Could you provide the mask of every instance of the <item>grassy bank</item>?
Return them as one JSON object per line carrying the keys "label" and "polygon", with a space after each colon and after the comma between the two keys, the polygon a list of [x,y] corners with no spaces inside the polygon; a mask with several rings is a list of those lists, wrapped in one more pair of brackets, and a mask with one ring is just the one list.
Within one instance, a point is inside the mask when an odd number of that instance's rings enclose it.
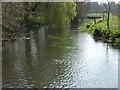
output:
{"label": "grassy bank", "polygon": [[[107,14],[105,14],[104,16],[104,20],[102,17],[101,19],[97,19],[96,21],[96,25],[94,22],[94,20],[90,20],[86,19],[82,25],[80,25],[80,30],[84,32],[87,32],[92,33],[92,34],[95,39],[99,39],[103,41],[104,42],[105,42],[109,43],[115,47],[120,48],[120,30],[118,28],[118,17],[114,15],[111,14],[110,17],[110,29],[107,28]],[[101,16],[103,17],[103,15],[101,14],[88,14],[88,16]]]}

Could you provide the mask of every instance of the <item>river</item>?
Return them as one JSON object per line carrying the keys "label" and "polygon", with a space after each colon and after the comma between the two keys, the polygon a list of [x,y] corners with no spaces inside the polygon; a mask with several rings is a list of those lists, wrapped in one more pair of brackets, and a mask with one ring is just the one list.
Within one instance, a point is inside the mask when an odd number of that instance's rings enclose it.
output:
{"label": "river", "polygon": [[[49,33],[46,32],[48,31],[44,28],[39,29],[41,30],[32,31],[25,36],[24,34],[21,38],[20,38],[6,47],[2,49],[2,78],[3,88],[13,87],[14,88],[24,88],[22,87],[30,88],[34,88],[32,87],[39,88],[117,88],[118,86],[118,49],[115,49],[105,43],[104,43],[100,41],[95,41],[91,35],[90,34],[72,30],[68,33],[68,32],[59,32],[55,31],[55,34]],[[63,33],[67,33],[68,34],[63,35]],[[27,36],[28,38],[25,37]]]}

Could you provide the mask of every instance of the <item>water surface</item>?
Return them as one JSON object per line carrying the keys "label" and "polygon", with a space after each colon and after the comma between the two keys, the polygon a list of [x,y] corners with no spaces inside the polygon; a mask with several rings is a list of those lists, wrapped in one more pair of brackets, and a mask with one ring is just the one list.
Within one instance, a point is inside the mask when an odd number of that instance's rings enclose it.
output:
{"label": "water surface", "polygon": [[[44,88],[95,88],[117,88],[118,86],[118,50],[111,47],[105,43],[99,42],[101,41],[96,42],[92,37],[92,36],[86,33],[73,31],[68,32],[70,33],[64,32],[61,33],[56,31],[54,34],[50,33],[49,33],[43,28],[39,29],[41,30],[36,31],[32,31],[26,36],[31,38],[30,39],[23,35],[20,39],[12,43],[7,47],[3,48],[3,58],[2,62],[3,78],[3,87],[20,87],[20,88],[24,87],[31,88],[29,87]],[[65,33],[67,34],[62,34]]]}

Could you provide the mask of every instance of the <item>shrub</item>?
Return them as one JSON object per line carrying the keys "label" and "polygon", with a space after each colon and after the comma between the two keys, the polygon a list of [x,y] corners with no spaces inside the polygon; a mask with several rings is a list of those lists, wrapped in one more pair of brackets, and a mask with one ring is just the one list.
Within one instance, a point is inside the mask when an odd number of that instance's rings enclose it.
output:
{"label": "shrub", "polygon": [[117,31],[112,31],[110,35],[111,37],[110,38],[112,42],[113,43],[114,43],[116,38],[120,38],[120,32],[116,30]]}
{"label": "shrub", "polygon": [[2,25],[2,31],[5,32],[10,33],[11,31],[12,30],[8,27],[4,25]]}
{"label": "shrub", "polygon": [[120,48],[120,38],[115,38],[114,45],[115,46]]}
{"label": "shrub", "polygon": [[95,37],[102,37],[102,34],[101,29],[97,28],[93,31],[94,38]]}
{"label": "shrub", "polygon": [[89,28],[90,26],[91,25],[86,25],[86,28]]}
{"label": "shrub", "polygon": [[102,30],[102,35],[103,39],[110,39],[110,33],[111,33],[109,29],[106,29]]}

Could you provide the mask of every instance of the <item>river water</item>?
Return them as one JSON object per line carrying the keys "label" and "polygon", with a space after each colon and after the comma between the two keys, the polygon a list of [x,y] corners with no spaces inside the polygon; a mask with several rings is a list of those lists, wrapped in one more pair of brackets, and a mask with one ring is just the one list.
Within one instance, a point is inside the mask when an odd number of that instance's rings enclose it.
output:
{"label": "river water", "polygon": [[[105,43],[104,43],[100,41],[95,41],[92,36],[86,33],[81,32],[72,30],[68,33],[69,32],[61,32],[61,33],[57,31],[56,30],[54,34],[50,32],[48,33],[46,29],[44,28],[39,29],[41,30],[31,31],[28,35],[24,35],[19,39],[12,43],[8,46],[4,48],[3,47],[2,54],[3,54],[2,59],[2,75],[3,81],[2,79],[3,86],[4,88],[9,87],[20,88],[24,87],[29,88],[33,87],[40,88],[117,88],[118,86],[118,50],[113,48]],[[66,33],[65,35],[62,33]]]}

